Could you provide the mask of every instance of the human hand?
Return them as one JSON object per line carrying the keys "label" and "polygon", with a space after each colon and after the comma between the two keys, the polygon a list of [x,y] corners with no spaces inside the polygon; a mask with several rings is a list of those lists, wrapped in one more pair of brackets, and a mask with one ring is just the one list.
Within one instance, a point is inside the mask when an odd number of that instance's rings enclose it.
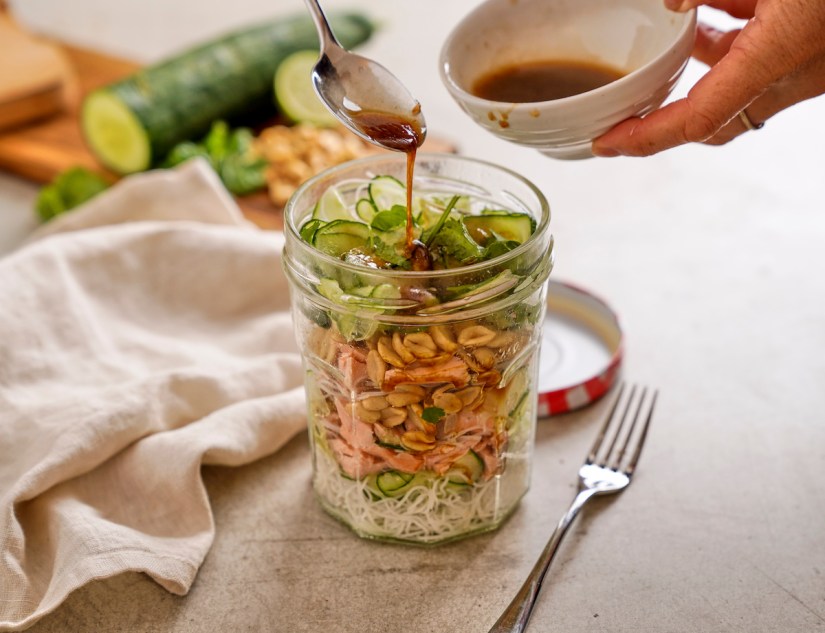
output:
{"label": "human hand", "polygon": [[[712,68],[691,89],[687,96],[651,113],[643,118],[633,117],[622,122],[594,141],[593,152],[596,156],[646,156],[689,142],[721,145],[748,131],[747,119],[758,125],[778,112],[799,102],[825,93],[825,0],[664,0],[667,7],[677,11],[685,11],[702,4],[722,10],[734,17],[749,20],[744,28],[724,33],[700,22],[692,56]],[[745,117],[738,115],[747,109]]]}

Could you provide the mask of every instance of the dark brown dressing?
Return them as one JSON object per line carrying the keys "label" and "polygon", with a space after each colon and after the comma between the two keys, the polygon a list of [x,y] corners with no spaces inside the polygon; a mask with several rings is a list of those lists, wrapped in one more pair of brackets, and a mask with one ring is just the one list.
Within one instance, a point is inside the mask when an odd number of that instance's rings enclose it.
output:
{"label": "dark brown dressing", "polygon": [[470,91],[476,96],[493,101],[517,103],[541,102],[569,97],[596,89],[622,77],[624,73],[607,66],[570,60],[543,60],[501,67],[487,73],[477,80]]}
{"label": "dark brown dressing", "polygon": [[[416,120],[389,113],[377,111],[361,111],[350,114],[350,118],[359,130],[366,136],[379,144],[397,151],[405,152],[407,156],[406,169],[406,209],[407,213],[406,232],[406,256],[412,258],[413,270],[429,270],[429,256],[421,252],[422,247],[426,251],[426,246],[414,240],[412,210],[412,190],[415,159],[417,150],[424,141],[424,133]],[[411,114],[418,114],[417,110]],[[426,268],[419,268],[425,264]]]}

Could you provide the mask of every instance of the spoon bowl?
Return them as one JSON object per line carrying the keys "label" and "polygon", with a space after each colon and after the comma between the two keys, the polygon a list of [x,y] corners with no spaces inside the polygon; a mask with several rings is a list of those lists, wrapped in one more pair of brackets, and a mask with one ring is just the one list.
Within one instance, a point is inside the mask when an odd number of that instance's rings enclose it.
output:
{"label": "spoon bowl", "polygon": [[321,44],[321,55],[312,72],[312,81],[317,95],[337,119],[350,130],[367,141],[386,149],[398,151],[411,151],[422,144],[426,136],[426,124],[419,103],[393,74],[378,62],[348,51],[341,46],[335,37],[317,0],[305,0],[317,27]]}

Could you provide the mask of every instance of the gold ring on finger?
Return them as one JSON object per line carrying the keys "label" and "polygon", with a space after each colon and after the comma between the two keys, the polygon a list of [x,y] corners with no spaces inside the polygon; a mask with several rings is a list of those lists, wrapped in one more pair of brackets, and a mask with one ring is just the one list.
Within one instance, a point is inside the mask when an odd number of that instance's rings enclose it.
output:
{"label": "gold ring on finger", "polygon": [[745,109],[740,110],[737,115],[745,127],[749,131],[753,131],[761,129],[764,125],[764,122],[762,122],[755,124],[748,115]]}

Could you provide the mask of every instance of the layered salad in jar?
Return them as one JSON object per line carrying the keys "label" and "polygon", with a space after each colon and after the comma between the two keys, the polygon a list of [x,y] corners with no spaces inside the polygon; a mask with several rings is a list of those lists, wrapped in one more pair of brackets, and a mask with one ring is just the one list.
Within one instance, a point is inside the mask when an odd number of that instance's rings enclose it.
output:
{"label": "layered salad in jar", "polygon": [[455,187],[417,186],[408,208],[406,187],[392,175],[380,174],[350,179],[329,186],[295,224],[302,248],[287,252],[296,326],[305,361],[310,434],[314,465],[314,489],[324,508],[363,536],[425,544],[441,542],[497,527],[512,510],[528,487],[536,411],[535,377],[546,280],[551,264],[547,241],[529,249],[540,219],[525,209],[507,209],[479,194],[450,191]]}

